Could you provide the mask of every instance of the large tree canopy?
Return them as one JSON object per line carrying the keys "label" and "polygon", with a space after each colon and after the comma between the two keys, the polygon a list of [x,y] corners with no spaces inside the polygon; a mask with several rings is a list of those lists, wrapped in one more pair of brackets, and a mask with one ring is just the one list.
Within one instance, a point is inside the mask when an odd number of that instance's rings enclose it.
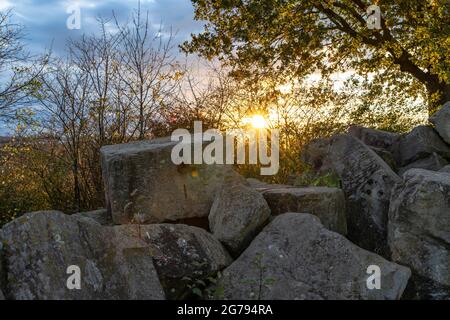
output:
{"label": "large tree canopy", "polygon": [[300,78],[318,71],[325,77],[337,72],[352,70],[356,74],[378,89],[377,92],[388,90],[401,92],[406,96],[415,99],[421,95],[428,100],[430,111],[450,98],[450,0],[385,0],[375,1],[381,10],[380,28],[368,28],[367,19],[371,12],[367,10],[374,2],[364,0],[213,0],[192,0],[195,8],[195,19],[206,21],[204,31],[182,46],[185,51],[192,53],[196,52],[208,58],[218,57],[245,72],[262,70],[277,75],[293,75]]}

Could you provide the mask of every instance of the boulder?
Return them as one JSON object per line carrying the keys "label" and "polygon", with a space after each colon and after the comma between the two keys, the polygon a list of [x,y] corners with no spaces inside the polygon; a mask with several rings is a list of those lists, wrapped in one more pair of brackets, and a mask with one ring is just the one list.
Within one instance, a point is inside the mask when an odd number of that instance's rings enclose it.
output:
{"label": "boulder", "polygon": [[[206,282],[208,277],[214,276],[218,272],[230,264],[232,260],[228,253],[219,242],[211,234],[200,228],[179,224],[157,224],[153,225],[125,225],[113,227],[122,239],[134,239],[129,235],[133,235],[143,241],[145,245],[146,251],[152,258],[162,286],[168,299],[182,299],[190,296],[196,285],[199,286],[199,290],[204,289],[198,282]],[[134,243],[125,243],[121,245],[131,246]]]}
{"label": "boulder", "polygon": [[386,149],[374,147],[370,147],[382,160],[386,162],[392,170],[396,171],[397,167],[395,159],[392,153]]}
{"label": "boulder", "polygon": [[[164,293],[153,265],[152,258],[148,253],[135,251],[135,248],[142,247],[142,241],[134,237],[129,239],[117,235],[112,227],[103,227],[98,224],[82,218],[68,215],[55,211],[30,213],[26,214],[4,226],[0,233],[0,241],[3,245],[2,256],[6,274],[4,287],[4,292],[9,299],[18,300],[89,299],[164,299]],[[79,272],[81,289],[68,288],[73,276],[77,276],[77,268]],[[126,248],[125,243],[133,243]]]}
{"label": "boulder", "polygon": [[92,222],[98,223],[98,224],[106,226],[112,226],[113,224],[111,217],[108,213],[106,209],[100,209],[96,210],[87,212],[83,212],[74,214],[74,216],[82,218],[88,219]]}
{"label": "boulder", "polygon": [[[234,263],[224,270],[222,277],[215,288],[216,298],[221,298],[237,300],[244,299],[266,300],[279,299],[293,300],[298,299],[330,299],[334,300],[349,299],[399,299],[407,284],[410,273],[410,269],[388,261],[381,257],[358,247],[339,234],[328,230],[320,223],[318,218],[312,215],[300,213],[286,213],[275,218],[256,238]],[[379,266],[381,273],[381,289],[369,289],[367,283],[372,283],[367,271],[370,266]]]}
{"label": "boulder", "polygon": [[332,167],[332,163],[327,156],[329,151],[330,143],[330,139],[324,138],[316,139],[311,141],[302,149],[301,156],[301,160],[305,163],[311,166],[314,171],[320,173],[329,171]]}
{"label": "boulder", "polygon": [[446,102],[443,107],[438,111],[430,118],[430,122],[434,124],[436,130],[444,141],[448,144],[450,145],[450,101]]}
{"label": "boulder", "polygon": [[247,181],[247,185],[253,188],[264,187],[269,185],[271,185],[267,183],[254,178],[247,178],[246,181]]}
{"label": "boulder", "polygon": [[102,168],[108,209],[115,224],[140,223],[156,223],[196,217],[207,217],[217,191],[227,179],[243,179],[234,171],[230,165],[190,165],[186,164],[174,165],[171,159],[171,150],[177,143],[165,138],[148,141],[142,141],[125,144],[106,146],[101,149]]}
{"label": "boulder", "polygon": [[430,170],[434,171],[438,171],[446,165],[448,164],[448,161],[446,160],[436,153],[434,153],[429,156],[425,158],[417,160],[410,164],[406,166],[401,168],[398,170],[398,174],[401,176],[407,171],[410,169],[415,168]]}
{"label": "boulder", "polygon": [[255,189],[263,194],[264,198],[269,205],[272,215],[279,215],[288,212],[309,212],[318,217],[324,226],[329,229],[344,235],[347,235],[347,227],[345,211],[345,198],[342,189],[323,187],[305,187],[301,188],[279,185],[267,185],[266,187]]}
{"label": "boulder", "polygon": [[217,239],[225,245],[234,256],[238,256],[248,245],[251,241],[262,228],[270,216],[271,211],[263,196],[258,192],[250,187],[242,184],[236,184],[232,185],[225,185],[217,195],[212,206],[209,216],[209,222],[210,230]]}
{"label": "boulder", "polygon": [[450,146],[445,143],[432,127],[425,126],[418,126],[409,133],[401,136],[396,144],[395,149],[394,156],[399,167],[403,167],[417,160],[428,157],[434,153],[446,159],[450,159]]}
{"label": "boulder", "polygon": [[372,147],[390,150],[392,146],[397,140],[401,136],[397,133],[374,129],[354,125],[356,126],[351,126],[348,130],[348,134],[360,140],[365,144]]}
{"label": "boulder", "polygon": [[403,174],[403,182],[397,185],[392,194],[389,216],[389,243],[392,253],[392,259],[399,263],[410,267],[413,272],[413,283],[415,298],[432,299],[450,299],[450,174],[419,169],[412,169]]}
{"label": "boulder", "polygon": [[446,173],[450,173],[450,165],[446,165],[446,166],[440,169],[439,172]]}
{"label": "boulder", "polygon": [[332,169],[340,178],[345,195],[346,201],[347,225],[349,239],[359,246],[389,258],[389,249],[387,243],[387,220],[391,190],[396,183],[402,181],[394,171],[372,150],[358,139],[346,134],[338,134],[329,139],[329,144],[326,162],[332,163]]}

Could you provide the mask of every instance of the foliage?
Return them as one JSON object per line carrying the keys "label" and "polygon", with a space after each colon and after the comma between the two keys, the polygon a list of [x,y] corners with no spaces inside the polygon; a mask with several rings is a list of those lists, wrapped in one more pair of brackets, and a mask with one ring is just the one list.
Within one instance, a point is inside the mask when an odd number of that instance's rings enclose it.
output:
{"label": "foliage", "polygon": [[196,19],[206,21],[205,29],[181,47],[187,52],[197,52],[206,58],[218,57],[225,63],[236,67],[236,74],[244,77],[265,74],[287,77],[303,78],[319,72],[326,80],[343,73],[353,72],[352,79],[363,83],[360,88],[368,90],[366,97],[372,101],[385,92],[398,98],[392,108],[402,107],[420,98],[428,98],[431,113],[437,105],[450,99],[450,13],[450,2],[446,0],[389,0],[377,2],[381,10],[381,29],[369,29],[367,25],[367,9],[374,2],[366,0],[282,0],[193,0]]}
{"label": "foliage", "polygon": [[8,222],[24,212],[53,209],[70,212],[72,203],[70,188],[71,184],[70,173],[70,166],[62,159],[63,153],[60,147],[50,141],[46,141],[46,143],[31,141],[12,141],[0,149],[0,170],[1,174],[0,185],[0,225]]}

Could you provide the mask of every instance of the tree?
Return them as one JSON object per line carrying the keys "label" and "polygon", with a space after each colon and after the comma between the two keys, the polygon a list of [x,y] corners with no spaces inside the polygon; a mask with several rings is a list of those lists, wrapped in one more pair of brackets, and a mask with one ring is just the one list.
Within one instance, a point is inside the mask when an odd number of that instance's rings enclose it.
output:
{"label": "tree", "polygon": [[48,57],[46,56],[34,61],[32,56],[26,52],[21,42],[23,35],[23,30],[21,26],[16,24],[11,21],[11,11],[0,12],[0,76],[2,79],[0,86],[0,118],[7,121],[16,118],[18,114],[17,106],[23,107],[33,101],[32,96],[39,86],[38,77],[43,71]]}
{"label": "tree", "polygon": [[167,41],[162,35],[162,30],[152,33],[148,10],[144,16],[139,4],[137,9],[133,12],[130,23],[122,25],[116,21],[116,26],[119,31],[119,35],[121,43],[121,54],[122,58],[120,61],[122,68],[119,74],[124,85],[123,89],[128,95],[130,103],[132,109],[137,110],[138,114],[135,120],[135,128],[132,129],[131,136],[137,133],[139,139],[147,138],[152,136],[152,128],[160,119],[160,112],[167,107],[167,100],[170,96],[176,87],[173,80],[176,73],[176,61],[172,54],[172,42],[173,38],[170,31]]}
{"label": "tree", "polygon": [[427,99],[430,113],[450,98],[450,2],[446,0],[382,0],[377,2],[381,10],[380,29],[370,29],[366,20],[372,13],[369,7],[374,2],[366,0],[229,0],[192,0],[195,7],[195,19],[207,21],[204,32],[193,36],[191,41],[183,44],[182,48],[187,52],[197,52],[208,58],[219,56],[224,62],[236,67],[244,76],[260,73],[288,76],[303,77],[319,71],[322,77],[328,78],[333,74],[350,70],[354,71],[353,80],[362,82],[365,88],[369,88],[368,97],[387,91],[396,93],[401,100],[421,98]]}

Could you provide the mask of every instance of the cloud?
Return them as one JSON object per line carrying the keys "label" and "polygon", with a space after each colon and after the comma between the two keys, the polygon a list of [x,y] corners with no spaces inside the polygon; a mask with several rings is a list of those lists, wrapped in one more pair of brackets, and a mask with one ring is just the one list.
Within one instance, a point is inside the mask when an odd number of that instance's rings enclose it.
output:
{"label": "cloud", "polygon": [[[98,32],[97,17],[112,18],[113,12],[120,21],[124,22],[137,7],[139,1],[135,0],[79,0],[75,1],[67,0],[23,0],[15,2],[0,0],[0,9],[12,8],[15,20],[24,26],[26,34],[25,43],[30,51],[34,53],[42,53],[51,46],[55,54],[63,56],[68,39],[77,39],[83,34],[90,34]],[[163,27],[162,34],[167,34],[171,29],[175,34],[175,43],[178,44],[189,38],[190,34],[200,31],[202,24],[193,20],[194,11],[190,0],[141,0],[141,10],[148,11],[150,20],[155,31],[161,26]],[[68,7],[75,4],[79,5],[81,16],[81,30],[69,30],[66,26],[66,22],[71,13],[67,13]],[[109,27],[113,28],[112,22]]]}

